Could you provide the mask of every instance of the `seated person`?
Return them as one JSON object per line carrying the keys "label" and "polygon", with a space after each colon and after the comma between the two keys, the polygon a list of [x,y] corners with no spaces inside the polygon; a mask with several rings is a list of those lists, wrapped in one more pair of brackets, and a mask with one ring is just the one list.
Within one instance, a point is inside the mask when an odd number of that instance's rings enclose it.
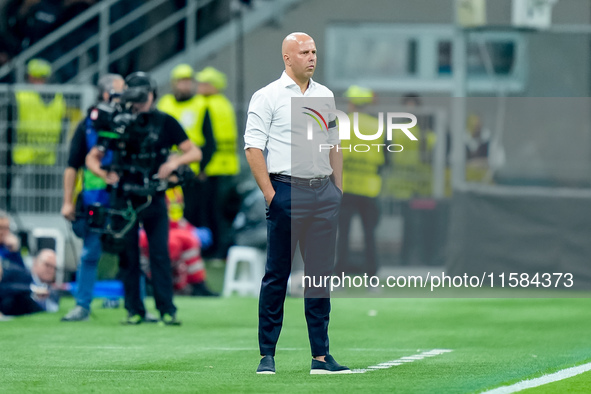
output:
{"label": "seated person", "polygon": [[[173,281],[175,293],[183,295],[206,296],[219,296],[208,288],[205,281],[206,277],[205,265],[201,256],[201,243],[199,239],[195,234],[194,229],[189,223],[184,220],[180,223],[170,221],[169,240],[169,253],[173,270]],[[140,233],[140,244],[142,269],[149,275],[149,263],[148,244],[146,235],[143,228]]]}
{"label": "seated person", "polygon": [[20,244],[18,238],[10,232],[10,219],[6,211],[0,210],[0,259],[9,261],[10,262],[25,267],[20,253]]}
{"label": "seated person", "polygon": [[17,316],[45,311],[50,312],[56,312],[59,307],[59,296],[57,291],[51,287],[55,281],[56,265],[56,255],[54,251],[49,249],[44,249],[39,252],[35,259],[30,273],[24,266],[5,260],[2,261],[0,279],[0,314]]}

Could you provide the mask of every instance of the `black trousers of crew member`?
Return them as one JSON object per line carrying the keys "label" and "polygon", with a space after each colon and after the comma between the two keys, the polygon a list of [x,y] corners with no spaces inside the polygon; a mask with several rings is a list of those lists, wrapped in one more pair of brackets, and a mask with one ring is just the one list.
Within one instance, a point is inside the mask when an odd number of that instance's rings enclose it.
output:
{"label": "black trousers of crew member", "polygon": [[[376,275],[378,269],[377,264],[375,230],[379,221],[379,210],[377,198],[345,193],[342,200],[339,221],[339,225],[337,245],[337,264],[335,268],[335,274],[338,275],[350,273],[365,273],[370,276]],[[364,238],[364,264],[360,267],[355,267],[351,262],[349,258],[350,254],[349,241],[350,227],[352,219],[358,213],[362,223]]]}
{"label": "black trousers of crew member", "polygon": [[183,187],[183,192],[185,203],[184,212],[184,216],[194,227],[205,227],[209,228],[212,234],[212,245],[201,253],[206,257],[222,257],[217,255],[220,239],[220,223],[222,219],[222,214],[223,207],[219,191],[220,186],[219,177],[208,177],[204,180],[196,179]]}
{"label": "black trousers of crew member", "polygon": [[[317,188],[271,180],[276,193],[268,208],[267,217],[267,261],[259,298],[259,346],[261,355],[274,355],[282,326],[284,305],[288,280],[297,243],[299,243],[305,267],[305,275],[312,277],[331,275],[333,270],[339,207],[342,196],[337,187],[328,179]],[[305,288],[305,313],[311,350],[313,357],[329,354],[328,330],[330,309],[330,293],[328,287],[316,288]]]}
{"label": "black trousers of crew member", "polygon": [[206,219],[208,206],[207,208],[208,191],[206,181],[208,180],[203,181],[195,178],[186,184],[182,186],[183,196],[185,204],[183,215],[188,222],[195,227],[205,227],[207,223]]}
{"label": "black trousers of crew member", "polygon": [[140,265],[139,234],[138,236],[139,222],[141,222],[148,238],[151,279],[156,306],[161,314],[167,313],[173,315],[177,311],[173,303],[173,292],[172,269],[168,250],[169,224],[164,194],[157,194],[149,207],[140,212],[138,220],[134,226],[126,235],[126,250],[120,254],[120,275],[124,285],[125,295],[125,307],[130,314],[145,316],[146,310],[140,293],[140,280],[142,273]]}

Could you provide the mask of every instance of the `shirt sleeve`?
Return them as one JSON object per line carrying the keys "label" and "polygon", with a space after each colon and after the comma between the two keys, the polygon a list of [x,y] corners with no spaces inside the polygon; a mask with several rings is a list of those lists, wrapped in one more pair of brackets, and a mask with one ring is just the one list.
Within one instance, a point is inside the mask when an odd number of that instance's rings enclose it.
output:
{"label": "shirt sleeve", "polygon": [[168,136],[168,144],[167,149],[175,145],[179,145],[189,138],[186,133],[178,121],[171,116],[165,113],[165,119],[162,131]]}
{"label": "shirt sleeve", "polygon": [[253,96],[249,104],[248,113],[244,137],[245,144],[244,149],[253,148],[257,148],[261,150],[265,150],[268,141],[270,128],[272,117],[272,110],[269,99],[264,93],[263,91],[259,90]]}
{"label": "shirt sleeve", "polygon": [[70,142],[69,155],[67,164],[68,166],[77,170],[85,165],[85,160],[88,150],[86,139],[86,119],[83,119],[78,125],[72,138]]}

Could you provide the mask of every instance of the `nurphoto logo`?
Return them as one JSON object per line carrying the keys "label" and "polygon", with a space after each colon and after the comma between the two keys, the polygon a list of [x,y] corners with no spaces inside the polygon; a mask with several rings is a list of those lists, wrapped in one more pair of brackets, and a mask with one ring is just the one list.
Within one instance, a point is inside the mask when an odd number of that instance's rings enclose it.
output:
{"label": "nurphoto logo", "polygon": [[[386,141],[392,142],[394,130],[401,130],[409,140],[414,141],[418,140],[409,129],[413,128],[417,123],[417,119],[415,115],[405,112],[387,112],[385,116],[383,112],[378,113],[378,130],[373,134],[365,134],[374,130],[366,130],[360,131],[359,126],[359,112],[353,112],[353,131],[357,140],[379,142],[384,141],[384,119],[386,119]],[[314,136],[314,121],[319,126],[321,131],[328,130],[328,123],[326,120],[330,114],[334,114],[338,121],[339,139],[342,141],[351,140],[351,121],[349,115],[342,111],[338,110],[325,110],[322,115],[320,112],[309,107],[302,107],[310,112],[302,112],[310,117],[307,123],[307,140],[313,140]],[[392,153],[403,152],[403,145],[397,144],[375,143],[371,144],[357,144],[346,146],[337,146],[338,151],[346,150],[362,153],[375,149],[379,152],[382,148]],[[319,150],[330,150],[336,146],[329,144],[319,144]],[[410,120],[410,122],[400,123],[405,120]]]}

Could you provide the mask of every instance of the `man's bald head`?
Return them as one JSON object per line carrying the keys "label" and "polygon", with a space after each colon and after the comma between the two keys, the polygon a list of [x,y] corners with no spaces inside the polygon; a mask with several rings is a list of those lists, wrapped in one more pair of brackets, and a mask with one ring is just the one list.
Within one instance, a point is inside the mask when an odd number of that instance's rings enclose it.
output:
{"label": "man's bald head", "polygon": [[53,283],[55,281],[55,277],[57,262],[57,257],[55,251],[48,249],[42,249],[35,258],[32,271],[43,282],[49,284]]}
{"label": "man's bald head", "polygon": [[309,40],[313,41],[312,37],[305,33],[301,32],[294,32],[285,37],[282,44],[282,54],[284,55],[290,51],[296,49],[299,44]]}
{"label": "man's bald head", "polygon": [[286,73],[295,81],[306,85],[313,74],[316,66],[316,47],[312,37],[305,33],[299,32],[294,32],[285,37],[282,44],[282,52],[285,65]]}

